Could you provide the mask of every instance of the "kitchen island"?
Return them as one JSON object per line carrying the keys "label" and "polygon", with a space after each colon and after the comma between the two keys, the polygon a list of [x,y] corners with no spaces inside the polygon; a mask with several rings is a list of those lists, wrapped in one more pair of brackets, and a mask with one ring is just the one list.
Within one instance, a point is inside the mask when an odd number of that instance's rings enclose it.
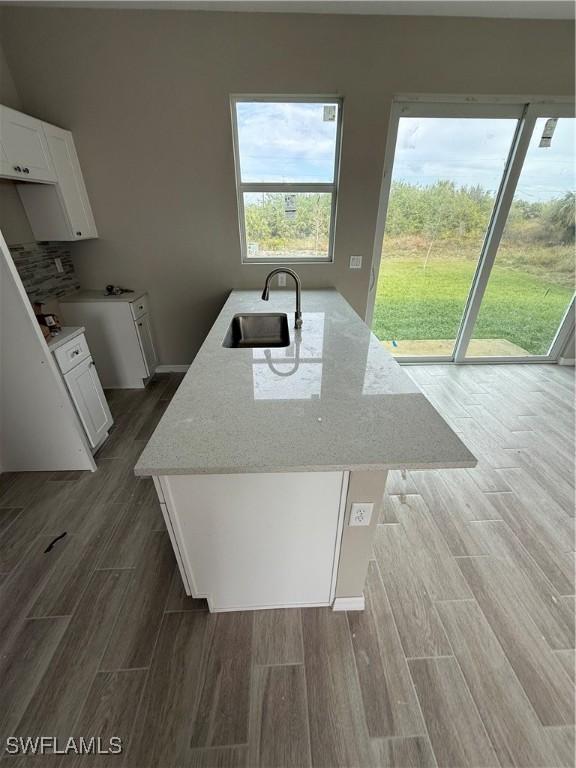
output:
{"label": "kitchen island", "polygon": [[223,345],[235,315],[266,312],[285,313],[293,326],[294,293],[275,290],[266,304],[256,291],[233,291],[136,465],[135,474],[153,477],[187,594],[206,598],[212,611],[329,605],[337,609],[362,609],[364,582],[388,470],[473,467],[476,459],[345,300],[335,289],[302,292],[303,328],[290,328],[289,346],[268,348],[231,348]]}

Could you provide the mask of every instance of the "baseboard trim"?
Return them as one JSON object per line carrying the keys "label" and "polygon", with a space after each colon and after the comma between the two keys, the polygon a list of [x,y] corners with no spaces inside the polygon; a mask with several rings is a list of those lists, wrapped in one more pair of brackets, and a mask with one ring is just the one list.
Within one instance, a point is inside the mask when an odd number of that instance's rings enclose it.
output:
{"label": "baseboard trim", "polygon": [[335,598],[332,608],[335,611],[363,611],[365,608],[365,599],[363,595],[356,597],[347,597]]}
{"label": "baseboard trim", "polygon": [[180,365],[171,364],[167,365],[158,365],[155,370],[156,373],[186,372],[189,369],[190,365]]}
{"label": "baseboard trim", "polygon": [[572,358],[564,358],[562,357],[558,359],[558,364],[562,366],[575,366],[576,364],[576,359]]}

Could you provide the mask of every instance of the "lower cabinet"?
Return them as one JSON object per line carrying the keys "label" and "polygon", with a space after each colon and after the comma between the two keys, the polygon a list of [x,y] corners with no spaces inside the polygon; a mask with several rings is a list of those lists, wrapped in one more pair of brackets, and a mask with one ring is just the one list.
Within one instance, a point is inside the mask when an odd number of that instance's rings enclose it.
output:
{"label": "lower cabinet", "polygon": [[100,378],[103,386],[110,389],[123,388],[143,388],[155,372],[158,362],[158,357],[154,340],[147,293],[137,292],[116,296],[105,296],[102,291],[87,290],[74,293],[60,299],[60,313],[66,326],[84,326],[87,341],[92,355],[97,364]]}
{"label": "lower cabinet", "polygon": [[100,444],[107,434],[113,422],[112,416],[101,385],[94,363],[90,356],[77,365],[64,376],[68,389],[89,441],[93,448]]}
{"label": "lower cabinet", "polygon": [[68,328],[64,327],[60,335],[51,340],[48,344],[68,390],[71,399],[83,427],[90,446],[94,449],[101,445],[113,424],[113,420],[92,355],[82,328]]}
{"label": "lower cabinet", "polygon": [[153,339],[150,322],[148,313],[139,317],[136,321],[136,327],[139,343],[147,370],[148,376],[152,376],[156,369],[158,363],[158,359]]}

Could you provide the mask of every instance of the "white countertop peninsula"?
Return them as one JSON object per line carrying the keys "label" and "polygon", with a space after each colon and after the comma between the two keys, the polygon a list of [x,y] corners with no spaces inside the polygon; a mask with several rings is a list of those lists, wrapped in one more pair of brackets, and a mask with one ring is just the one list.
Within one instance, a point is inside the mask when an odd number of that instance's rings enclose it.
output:
{"label": "white countertop peninsula", "polygon": [[[327,604],[348,609],[363,608],[362,590],[388,469],[473,467],[477,460],[336,290],[302,291],[303,329],[294,331],[294,291],[276,289],[264,303],[256,290],[232,292],[135,467],[136,475],[153,476],[187,593],[207,598],[212,611]],[[235,314],[286,312],[290,327],[290,346],[273,348],[229,348],[221,345]],[[351,503],[373,505],[368,525],[350,525]]]}
{"label": "white countertop peninsula", "polygon": [[302,291],[303,327],[299,332],[290,327],[291,345],[285,348],[261,349],[230,349],[221,345],[234,314],[257,312],[286,312],[293,327],[294,291],[271,291],[269,302],[263,302],[257,291],[234,291],[230,296],[136,466],[136,475],[354,470],[385,470],[395,468],[473,467],[475,459],[403,369],[393,359],[341,295],[334,290]]}

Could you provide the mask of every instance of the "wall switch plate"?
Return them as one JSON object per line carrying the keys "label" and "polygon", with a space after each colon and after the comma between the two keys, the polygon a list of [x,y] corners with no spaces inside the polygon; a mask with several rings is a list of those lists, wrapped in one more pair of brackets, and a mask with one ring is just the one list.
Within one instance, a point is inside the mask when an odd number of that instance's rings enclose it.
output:
{"label": "wall switch plate", "polygon": [[57,257],[54,260],[54,262],[55,266],[58,273],[64,273],[64,269],[62,263],[61,258]]}
{"label": "wall switch plate", "polygon": [[278,274],[278,286],[281,287],[285,287],[286,285],[286,275],[285,273],[282,273]]}
{"label": "wall switch plate", "polygon": [[362,265],[362,256],[356,255],[350,257],[350,261],[349,265],[350,269],[361,269]]}
{"label": "wall switch plate", "polygon": [[374,505],[373,503],[366,503],[359,502],[355,503],[352,503],[349,521],[349,526],[368,526],[370,523],[373,511]]}

